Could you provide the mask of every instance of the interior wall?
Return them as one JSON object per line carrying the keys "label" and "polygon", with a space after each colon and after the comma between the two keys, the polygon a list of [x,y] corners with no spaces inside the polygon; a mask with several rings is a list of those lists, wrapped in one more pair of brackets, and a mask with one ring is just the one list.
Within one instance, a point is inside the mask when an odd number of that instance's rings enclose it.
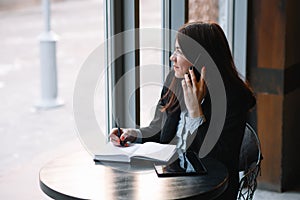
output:
{"label": "interior wall", "polygon": [[283,114],[284,121],[283,128],[284,137],[283,138],[283,160],[282,164],[283,168],[282,178],[282,190],[285,191],[290,189],[294,189],[299,186],[300,186],[299,182],[300,176],[300,161],[299,157],[300,145],[300,136],[299,132],[300,128],[300,119],[299,115],[300,111],[300,88],[292,92],[288,93],[285,97],[283,105],[284,109]]}
{"label": "interior wall", "polygon": [[259,179],[259,187],[282,192],[296,187],[299,183],[300,175],[299,171],[300,165],[300,159],[297,159],[297,153],[300,149],[300,126],[298,114],[300,110],[299,102],[300,98],[300,51],[298,50],[300,45],[299,39],[300,31],[300,16],[297,10],[300,6],[299,0],[268,0],[260,1],[256,1],[248,1],[248,15],[247,64],[248,76],[253,87],[257,95],[257,130],[261,141],[263,157],[262,166],[262,175]]}

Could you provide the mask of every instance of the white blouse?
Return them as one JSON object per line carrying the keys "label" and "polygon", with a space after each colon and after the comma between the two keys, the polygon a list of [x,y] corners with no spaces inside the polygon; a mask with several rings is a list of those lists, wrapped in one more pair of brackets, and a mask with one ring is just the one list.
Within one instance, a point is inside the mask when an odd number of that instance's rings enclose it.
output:
{"label": "white blouse", "polygon": [[190,118],[187,111],[182,111],[180,115],[180,118],[179,123],[177,129],[176,135],[178,140],[177,144],[177,148],[183,150],[181,151],[186,151],[187,149],[187,141],[188,135],[190,135],[194,134],[196,129],[205,122],[205,120],[204,116],[197,117],[197,118]]}

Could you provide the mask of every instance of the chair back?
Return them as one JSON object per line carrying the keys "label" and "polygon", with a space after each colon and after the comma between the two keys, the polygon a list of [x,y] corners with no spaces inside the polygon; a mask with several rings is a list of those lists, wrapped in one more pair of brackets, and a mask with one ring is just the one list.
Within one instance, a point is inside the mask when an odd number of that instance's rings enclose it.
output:
{"label": "chair back", "polygon": [[238,198],[240,200],[251,200],[257,187],[257,177],[260,171],[260,167],[262,158],[260,142],[257,134],[253,128],[247,123],[246,126],[240,152],[239,168],[240,174],[240,178]]}

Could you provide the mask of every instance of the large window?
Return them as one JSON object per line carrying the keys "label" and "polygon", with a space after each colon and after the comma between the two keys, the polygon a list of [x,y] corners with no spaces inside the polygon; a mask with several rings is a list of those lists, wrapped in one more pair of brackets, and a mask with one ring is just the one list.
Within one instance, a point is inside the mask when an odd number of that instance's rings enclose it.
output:
{"label": "large window", "polygon": [[[130,0],[126,1],[110,0],[105,0],[106,9],[106,37],[109,38],[121,32],[139,28],[142,30],[146,28],[161,28],[177,30],[182,24],[188,21],[208,20],[215,21],[221,25],[225,32],[233,52],[237,51],[235,57],[241,69],[242,75],[245,68],[245,33],[246,22],[245,21],[247,0],[182,0],[178,1],[170,0],[154,0],[150,1],[146,0]],[[122,121],[125,121],[120,125],[124,127],[133,126],[128,119],[134,119],[136,125],[147,126],[151,120],[153,116],[156,103],[159,99],[163,80],[170,68],[166,70],[165,66],[170,66],[169,57],[171,54],[174,44],[174,33],[162,32],[162,36],[157,39],[161,41],[163,51],[158,49],[144,48],[138,48],[148,36],[141,31],[128,36],[125,41],[112,42],[109,46],[107,53],[108,57],[120,49],[126,49],[127,45],[135,45],[139,50],[118,60],[112,68],[111,72],[106,74],[107,88],[106,92],[108,108],[108,131],[113,125],[113,111],[117,111]],[[125,75],[130,69],[135,71],[130,79],[126,79],[122,85],[125,92],[116,97],[111,91],[116,83],[114,81]],[[114,102],[116,98],[126,100]],[[127,84],[131,87],[126,94]],[[136,91],[136,96],[132,95],[132,91]]]}

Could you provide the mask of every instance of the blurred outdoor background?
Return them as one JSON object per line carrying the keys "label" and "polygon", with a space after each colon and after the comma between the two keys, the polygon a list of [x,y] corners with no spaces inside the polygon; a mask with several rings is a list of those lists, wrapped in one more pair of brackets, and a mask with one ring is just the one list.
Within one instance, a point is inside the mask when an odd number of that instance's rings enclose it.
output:
{"label": "blurred outdoor background", "polygon": [[75,129],[72,110],[72,98],[75,80],[80,67],[91,51],[104,41],[102,1],[96,0],[88,0],[84,1],[76,0],[51,1],[51,20],[52,30],[59,35],[60,39],[57,43],[57,61],[58,91],[59,95],[64,101],[64,105],[55,109],[43,110],[38,110],[35,106],[41,95],[40,75],[39,36],[44,30],[44,19],[42,13],[41,1],[0,1],[0,34],[1,38],[0,59],[0,133],[1,137],[0,142],[0,199],[49,199],[40,189],[38,176],[40,168],[49,161],[61,155],[65,155],[82,148]]}

